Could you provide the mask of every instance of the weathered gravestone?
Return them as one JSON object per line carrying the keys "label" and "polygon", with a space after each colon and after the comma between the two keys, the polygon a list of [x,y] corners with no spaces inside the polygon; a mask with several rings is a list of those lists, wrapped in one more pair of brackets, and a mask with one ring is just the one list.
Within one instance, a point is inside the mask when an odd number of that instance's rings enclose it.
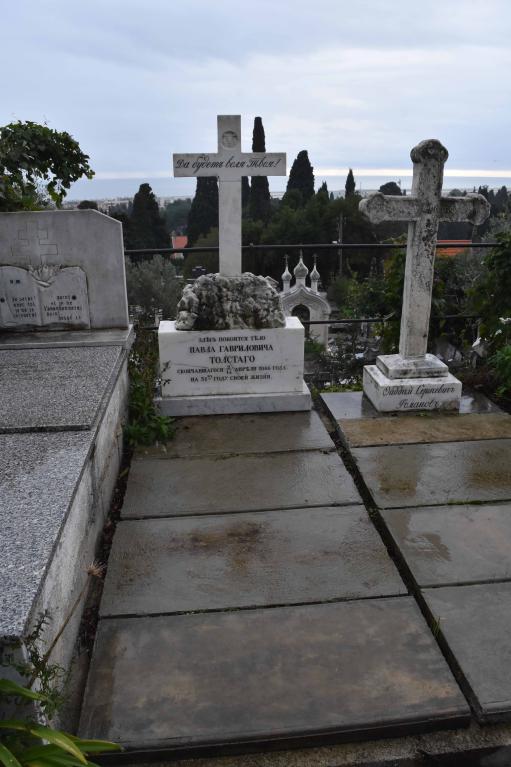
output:
{"label": "weathered gravestone", "polygon": [[161,411],[169,415],[188,415],[311,409],[310,394],[303,380],[303,327],[297,318],[285,318],[277,292],[265,278],[241,272],[241,180],[243,176],[286,175],[286,157],[285,153],[241,152],[241,116],[218,116],[218,152],[211,154],[174,154],[174,176],[217,176],[219,184],[219,274],[200,276],[193,285],[186,287],[179,305],[177,322],[163,321],[159,327],[159,343],[162,378]]}
{"label": "weathered gravestone", "polygon": [[5,213],[0,215],[0,330],[9,331],[54,330],[79,330],[117,328],[128,328],[128,319],[121,224],[96,210]]}
{"label": "weathered gravestone", "polygon": [[399,350],[398,354],[379,356],[375,365],[365,366],[363,374],[364,392],[379,411],[413,411],[418,410],[459,409],[462,385],[449,371],[446,365],[434,355],[427,353],[427,349],[438,225],[440,221],[482,223],[489,216],[489,204],[482,195],[470,194],[465,197],[442,197],[443,167],[449,153],[438,140],[427,140],[418,144],[411,152],[413,175],[411,196],[392,196],[374,193],[360,203],[360,210],[368,216],[373,223],[396,221],[409,222]]}

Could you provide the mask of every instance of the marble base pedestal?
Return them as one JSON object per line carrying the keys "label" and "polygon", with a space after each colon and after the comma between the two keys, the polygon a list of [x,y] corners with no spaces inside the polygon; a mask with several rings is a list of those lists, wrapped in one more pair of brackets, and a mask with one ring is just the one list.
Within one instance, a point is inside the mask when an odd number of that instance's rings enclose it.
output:
{"label": "marble base pedestal", "polygon": [[[447,366],[432,355],[426,355],[427,359],[422,362],[418,360],[409,361],[398,359],[399,355],[390,355],[377,358],[376,365],[365,366],[363,372],[363,391],[379,412],[434,410],[459,410],[462,386],[461,382],[448,372]],[[396,377],[396,370],[406,370],[406,376]],[[417,376],[417,370],[425,374]]]}
{"label": "marble base pedestal", "polygon": [[162,414],[173,416],[310,410],[312,405],[310,393],[303,380],[304,328],[297,317],[287,317],[285,327],[256,330],[250,329],[238,329],[222,331],[177,331],[174,322],[161,322],[158,333],[162,384],[162,395],[157,404]]}

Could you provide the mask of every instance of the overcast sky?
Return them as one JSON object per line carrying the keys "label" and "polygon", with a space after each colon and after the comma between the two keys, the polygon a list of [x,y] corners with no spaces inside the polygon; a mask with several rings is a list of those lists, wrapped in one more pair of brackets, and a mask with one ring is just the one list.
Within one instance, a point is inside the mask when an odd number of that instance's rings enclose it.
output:
{"label": "overcast sky", "polygon": [[[382,180],[402,178],[405,185],[411,147],[424,138],[439,138],[450,151],[446,172],[485,176],[490,185],[511,184],[511,3],[507,0],[446,0],[216,0],[5,0],[2,6],[0,125],[15,120],[34,120],[71,133],[90,157],[97,179],[76,184],[69,197],[96,197],[131,194],[148,179],[158,194],[185,194],[194,188],[194,180],[171,178],[171,152],[199,152],[216,150],[216,114],[242,114],[243,148],[250,151],[253,116],[262,115],[268,151],[287,151],[289,166],[300,149],[307,149],[318,180],[326,178],[331,189],[343,187],[346,167],[354,167],[358,184],[374,188],[377,170]],[[270,181],[274,190],[285,188],[284,178]],[[463,185],[463,179],[446,178],[446,186]]]}

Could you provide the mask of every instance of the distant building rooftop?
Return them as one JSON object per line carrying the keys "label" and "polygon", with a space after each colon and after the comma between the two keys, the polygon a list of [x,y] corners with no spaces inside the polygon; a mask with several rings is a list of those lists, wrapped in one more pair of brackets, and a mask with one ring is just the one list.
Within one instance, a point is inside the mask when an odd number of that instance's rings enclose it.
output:
{"label": "distant building rooftop", "polygon": [[188,240],[187,236],[181,235],[176,235],[171,237],[172,243],[172,247],[175,248],[186,248],[187,246]]}
{"label": "distant building rooftop", "polygon": [[[467,246],[472,246],[472,240],[438,240],[437,243],[438,248],[437,251],[437,255],[452,257],[464,252]],[[442,248],[442,246],[450,246],[447,248]]]}

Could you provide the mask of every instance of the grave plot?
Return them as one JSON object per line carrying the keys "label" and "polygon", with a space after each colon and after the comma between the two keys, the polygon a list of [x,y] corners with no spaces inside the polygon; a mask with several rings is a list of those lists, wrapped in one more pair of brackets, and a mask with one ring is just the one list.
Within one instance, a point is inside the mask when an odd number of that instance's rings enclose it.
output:
{"label": "grave plot", "polygon": [[113,548],[101,608],[101,616],[79,731],[119,740],[132,751],[162,749],[167,753],[193,755],[205,748],[216,751],[342,740],[467,724],[469,709],[416,604],[409,595],[322,424],[315,412],[182,419],[168,454],[158,449],[138,450]]}

